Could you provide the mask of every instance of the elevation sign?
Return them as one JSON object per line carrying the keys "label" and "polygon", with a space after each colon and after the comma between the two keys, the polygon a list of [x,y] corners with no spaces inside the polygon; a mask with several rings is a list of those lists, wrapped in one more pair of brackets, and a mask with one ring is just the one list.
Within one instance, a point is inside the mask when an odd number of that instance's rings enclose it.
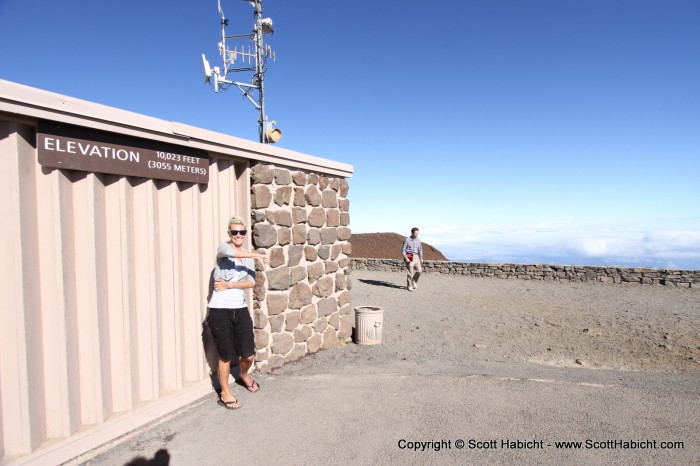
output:
{"label": "elevation sign", "polygon": [[39,121],[37,135],[38,161],[42,166],[92,172],[196,183],[209,183],[209,160],[207,152],[200,150],[171,144],[53,122]]}

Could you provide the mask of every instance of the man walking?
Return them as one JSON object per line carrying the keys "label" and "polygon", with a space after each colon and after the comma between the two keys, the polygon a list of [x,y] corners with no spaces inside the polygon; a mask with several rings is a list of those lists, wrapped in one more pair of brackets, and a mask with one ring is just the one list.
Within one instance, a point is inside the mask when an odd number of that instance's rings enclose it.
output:
{"label": "man walking", "polygon": [[419,234],[419,229],[415,227],[411,229],[411,236],[405,239],[402,249],[402,253],[407,269],[407,291],[414,291],[417,287],[418,280],[422,271],[423,252],[421,242],[418,238]]}

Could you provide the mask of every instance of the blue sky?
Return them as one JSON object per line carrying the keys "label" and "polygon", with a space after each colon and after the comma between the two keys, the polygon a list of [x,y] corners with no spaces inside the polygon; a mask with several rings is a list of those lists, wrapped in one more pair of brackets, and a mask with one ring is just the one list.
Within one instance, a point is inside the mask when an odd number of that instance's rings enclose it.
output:
{"label": "blue sky", "polygon": [[[693,0],[480,0],[341,2],[314,0],[265,0],[265,15],[273,19],[276,33],[266,37],[278,56],[266,75],[267,113],[285,133],[279,146],[354,165],[355,173],[350,181],[351,219],[353,232],[390,231],[407,234],[412,226],[420,227],[423,238],[456,260],[635,265],[700,269],[700,27],[700,2]],[[200,57],[204,52],[215,67],[220,30],[216,0],[124,0],[120,2],[0,0],[0,78],[168,120],[177,121],[253,140],[257,140],[257,113],[235,88],[215,95],[202,81]],[[253,20],[252,7],[242,0],[221,0],[233,34],[249,32]]]}

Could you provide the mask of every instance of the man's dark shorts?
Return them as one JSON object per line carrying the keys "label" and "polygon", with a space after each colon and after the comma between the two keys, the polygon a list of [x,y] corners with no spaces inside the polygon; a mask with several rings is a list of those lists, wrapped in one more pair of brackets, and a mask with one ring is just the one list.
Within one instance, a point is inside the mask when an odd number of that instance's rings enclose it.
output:
{"label": "man's dark shorts", "polygon": [[229,361],[237,357],[241,357],[245,358],[254,354],[254,342],[253,323],[248,308],[227,309],[209,308],[208,323],[217,347],[219,358],[225,361]]}

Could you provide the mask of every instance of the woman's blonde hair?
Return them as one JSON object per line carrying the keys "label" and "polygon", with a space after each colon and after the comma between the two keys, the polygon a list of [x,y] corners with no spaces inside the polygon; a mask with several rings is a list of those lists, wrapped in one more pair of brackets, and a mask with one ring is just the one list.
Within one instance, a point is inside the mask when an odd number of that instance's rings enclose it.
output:
{"label": "woman's blonde hair", "polygon": [[237,216],[234,216],[230,218],[227,226],[229,227],[234,224],[239,224],[247,227],[246,223],[245,222],[242,218]]}

